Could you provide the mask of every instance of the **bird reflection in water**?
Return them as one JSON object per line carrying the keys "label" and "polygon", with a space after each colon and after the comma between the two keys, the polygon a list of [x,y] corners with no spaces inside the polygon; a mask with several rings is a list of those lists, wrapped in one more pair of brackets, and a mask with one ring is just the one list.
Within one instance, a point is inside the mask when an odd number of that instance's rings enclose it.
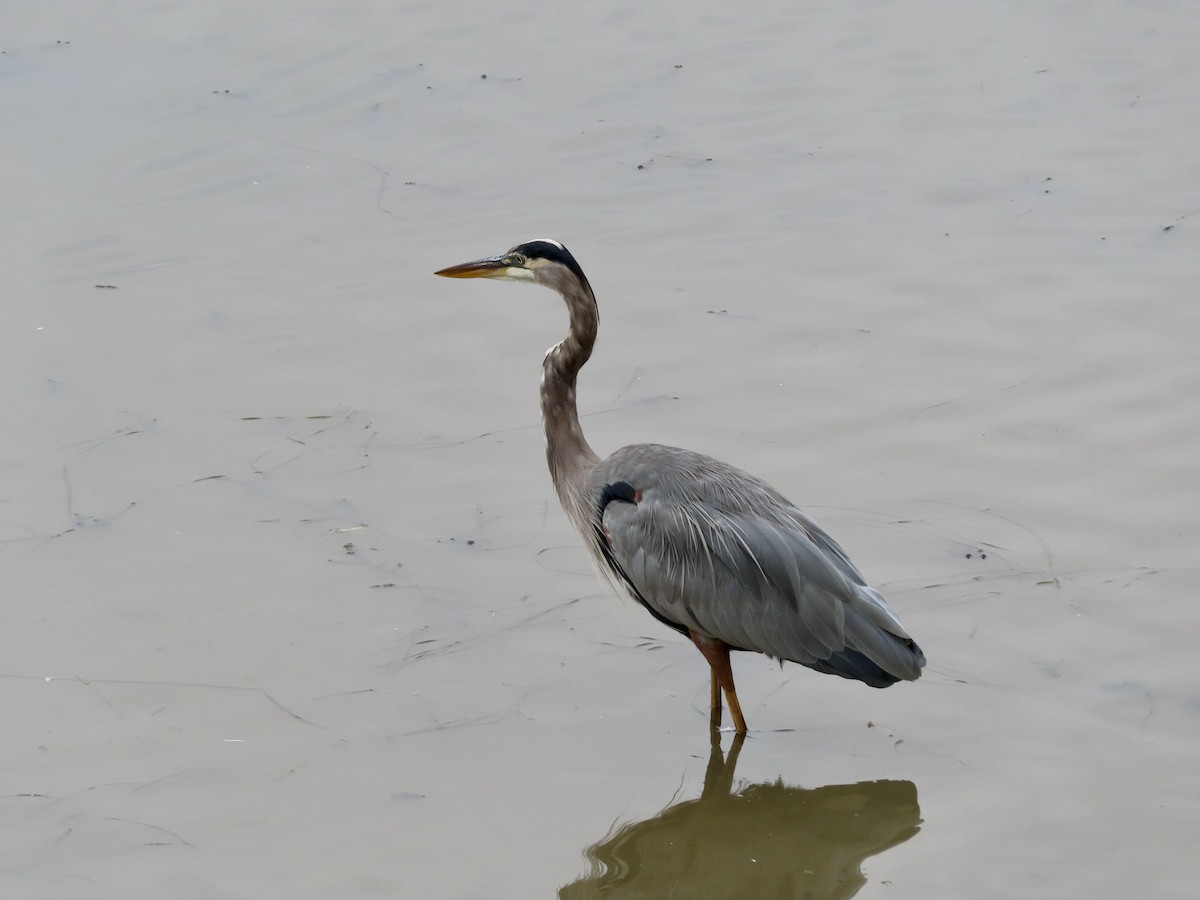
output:
{"label": "bird reflection in water", "polygon": [[887,780],[809,789],[785,786],[781,781],[749,785],[734,793],[732,778],[744,737],[737,734],[725,759],[715,730],[701,797],[671,805],[650,820],[626,824],[586,850],[591,872],[559,890],[561,900],[592,898],[851,898],[867,883],[860,867],[865,859],[906,841],[918,832],[921,821],[916,789],[912,782]]}

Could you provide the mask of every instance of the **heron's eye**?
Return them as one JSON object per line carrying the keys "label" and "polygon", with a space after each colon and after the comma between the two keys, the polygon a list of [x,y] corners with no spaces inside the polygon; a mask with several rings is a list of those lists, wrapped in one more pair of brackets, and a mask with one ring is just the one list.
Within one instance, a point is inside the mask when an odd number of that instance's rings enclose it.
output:
{"label": "heron's eye", "polygon": [[526,261],[526,257],[519,253],[509,253],[504,259],[504,263],[509,266],[518,267],[523,267]]}

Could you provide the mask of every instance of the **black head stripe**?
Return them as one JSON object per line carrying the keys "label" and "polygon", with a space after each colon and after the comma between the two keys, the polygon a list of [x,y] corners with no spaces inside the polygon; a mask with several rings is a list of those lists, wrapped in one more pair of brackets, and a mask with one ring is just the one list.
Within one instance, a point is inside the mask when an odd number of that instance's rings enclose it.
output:
{"label": "black head stripe", "polygon": [[564,265],[586,285],[588,281],[581,268],[571,253],[562,245],[554,241],[540,239],[527,242],[514,247],[510,252],[519,253],[529,259],[544,259]]}

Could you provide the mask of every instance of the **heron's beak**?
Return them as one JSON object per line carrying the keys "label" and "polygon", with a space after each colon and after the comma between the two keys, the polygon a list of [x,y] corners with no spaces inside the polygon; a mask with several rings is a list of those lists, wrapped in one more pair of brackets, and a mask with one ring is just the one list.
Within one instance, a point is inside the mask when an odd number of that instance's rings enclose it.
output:
{"label": "heron's beak", "polygon": [[444,268],[435,272],[436,275],[454,278],[491,278],[511,276],[513,267],[506,263],[503,256],[496,256]]}

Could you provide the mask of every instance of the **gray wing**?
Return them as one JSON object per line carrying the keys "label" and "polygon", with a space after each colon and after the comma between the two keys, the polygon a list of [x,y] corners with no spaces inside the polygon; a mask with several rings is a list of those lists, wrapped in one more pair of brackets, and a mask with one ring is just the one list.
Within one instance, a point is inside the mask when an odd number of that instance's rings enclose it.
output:
{"label": "gray wing", "polygon": [[657,445],[635,445],[619,451],[595,467],[591,486],[601,527],[597,533],[600,553],[641,602],[668,624],[722,640],[734,648],[756,651],[878,686],[918,678],[925,658],[883,598],[868,585],[837,542],[769,485],[739,470],[703,455]]}

